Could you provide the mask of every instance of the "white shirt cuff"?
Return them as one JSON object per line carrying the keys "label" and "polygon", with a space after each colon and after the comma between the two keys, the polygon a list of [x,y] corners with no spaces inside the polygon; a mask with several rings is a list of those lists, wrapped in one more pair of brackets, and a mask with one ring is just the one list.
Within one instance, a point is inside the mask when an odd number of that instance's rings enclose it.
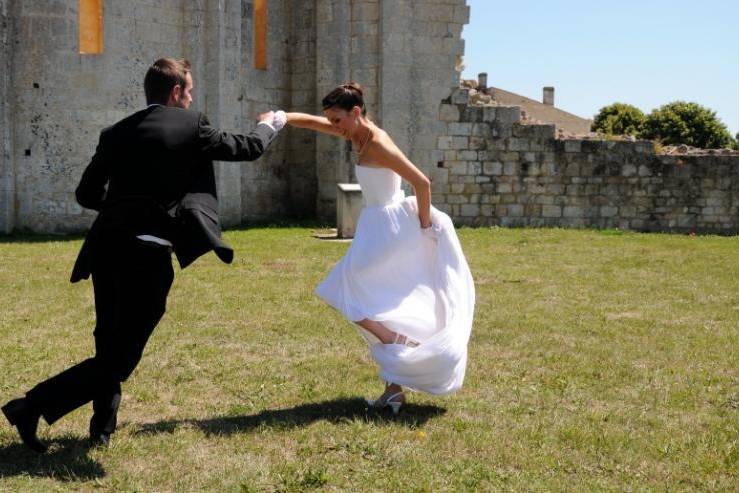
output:
{"label": "white shirt cuff", "polygon": [[275,127],[271,124],[267,122],[259,122],[258,125],[265,125],[269,127],[271,129],[276,132],[276,131]]}

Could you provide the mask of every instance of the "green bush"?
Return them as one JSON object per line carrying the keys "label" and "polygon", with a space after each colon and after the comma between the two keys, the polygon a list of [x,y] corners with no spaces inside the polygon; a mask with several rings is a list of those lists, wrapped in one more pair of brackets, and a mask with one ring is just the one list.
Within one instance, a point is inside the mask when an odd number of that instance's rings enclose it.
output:
{"label": "green bush", "polygon": [[676,101],[662,106],[652,111],[645,119],[640,136],[645,139],[658,140],[663,144],[668,145],[685,144],[694,147],[707,149],[714,148],[723,148],[731,146],[734,141],[726,126],[718,119],[714,111],[695,103]]}
{"label": "green bush", "polygon": [[595,117],[591,129],[596,132],[600,132],[609,135],[627,135],[638,136],[645,118],[644,113],[634,106],[622,103],[614,103],[601,109]]}

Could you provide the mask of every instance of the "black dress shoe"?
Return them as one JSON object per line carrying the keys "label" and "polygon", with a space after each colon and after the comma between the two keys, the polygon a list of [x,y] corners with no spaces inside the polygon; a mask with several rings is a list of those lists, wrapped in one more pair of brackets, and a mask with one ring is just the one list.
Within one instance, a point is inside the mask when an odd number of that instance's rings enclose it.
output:
{"label": "black dress shoe", "polygon": [[2,411],[12,426],[16,427],[23,442],[31,449],[39,453],[44,453],[48,447],[37,438],[36,433],[40,414],[32,409],[26,398],[19,398],[11,401],[2,407]]}
{"label": "black dress shoe", "polygon": [[107,433],[103,432],[96,432],[90,434],[89,442],[91,447],[97,447],[108,448],[110,445],[111,435]]}

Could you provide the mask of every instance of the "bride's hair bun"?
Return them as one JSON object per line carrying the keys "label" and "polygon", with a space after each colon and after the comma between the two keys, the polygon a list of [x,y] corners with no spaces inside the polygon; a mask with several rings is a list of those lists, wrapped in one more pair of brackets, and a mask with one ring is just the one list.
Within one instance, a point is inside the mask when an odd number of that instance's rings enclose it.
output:
{"label": "bride's hair bun", "polygon": [[351,82],[346,83],[341,86],[342,87],[346,90],[357,92],[359,95],[363,97],[363,90],[360,84],[356,82],[351,81]]}
{"label": "bride's hair bun", "polygon": [[336,107],[350,112],[353,107],[357,106],[361,109],[362,115],[366,115],[366,111],[363,94],[363,90],[360,84],[352,81],[338,86],[325,96],[322,101],[322,106],[324,110]]}

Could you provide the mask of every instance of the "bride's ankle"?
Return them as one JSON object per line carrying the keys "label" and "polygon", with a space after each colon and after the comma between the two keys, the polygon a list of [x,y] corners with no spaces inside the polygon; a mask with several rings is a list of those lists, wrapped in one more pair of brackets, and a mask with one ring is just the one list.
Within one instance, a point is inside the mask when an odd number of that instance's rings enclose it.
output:
{"label": "bride's ankle", "polygon": [[395,332],[393,338],[389,341],[383,343],[388,344],[397,344],[406,346],[411,347],[416,347],[420,345],[418,341],[411,339],[405,335]]}

